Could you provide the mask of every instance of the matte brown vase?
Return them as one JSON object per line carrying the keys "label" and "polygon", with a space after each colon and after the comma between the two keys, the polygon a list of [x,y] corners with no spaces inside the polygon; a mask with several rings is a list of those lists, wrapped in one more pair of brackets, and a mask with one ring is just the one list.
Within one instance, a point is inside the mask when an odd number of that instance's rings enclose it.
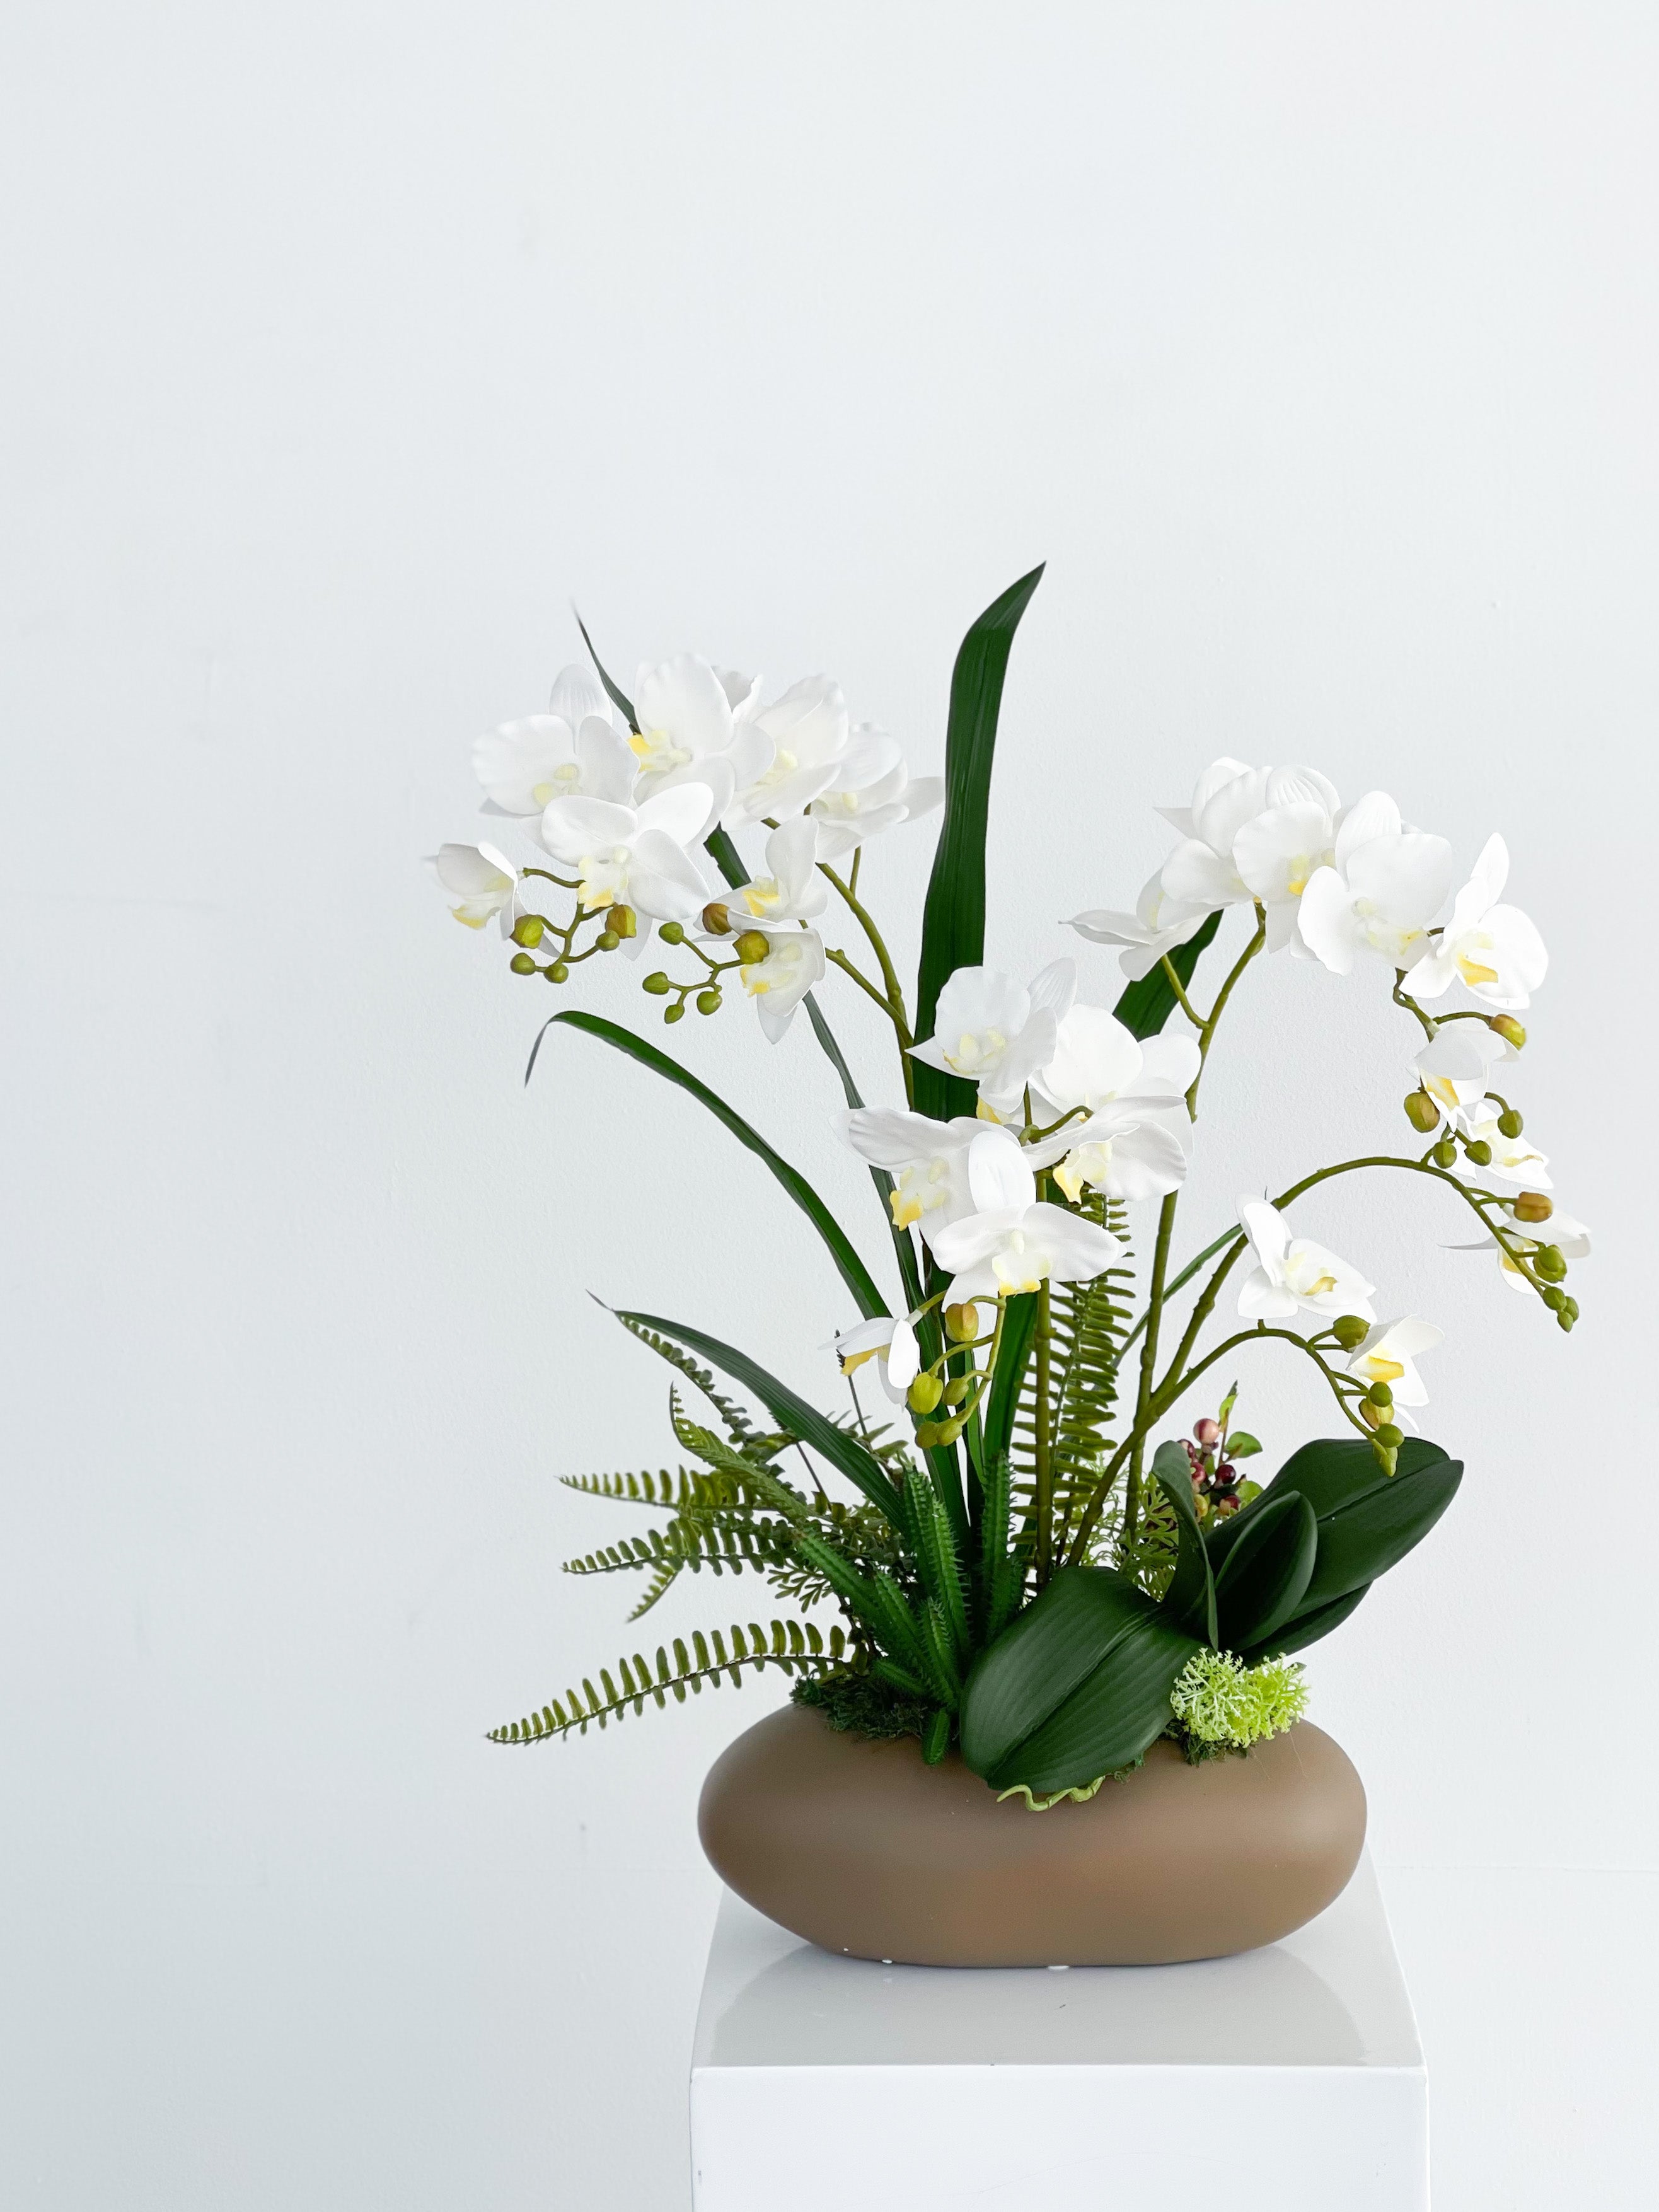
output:
{"label": "matte brown vase", "polygon": [[953,1753],[930,1768],[913,1736],[881,1743],[833,1730],[817,1711],[790,1705],[738,1737],[710,1770],[701,1796],[698,1832],[708,1858],[726,1884],[772,1920],[832,1952],[885,1961],[957,1966],[1162,1964],[1231,1954],[1277,1941],[1315,1917],[1343,1890],[1364,1842],[1366,1800],[1358,1774],[1338,1744],[1306,1722],[1239,1756],[1190,1766],[1170,1742],[1155,1742],[1140,1769],[1104,1785],[1094,1798],[1033,1814],[1021,1797],[1000,1801]]}

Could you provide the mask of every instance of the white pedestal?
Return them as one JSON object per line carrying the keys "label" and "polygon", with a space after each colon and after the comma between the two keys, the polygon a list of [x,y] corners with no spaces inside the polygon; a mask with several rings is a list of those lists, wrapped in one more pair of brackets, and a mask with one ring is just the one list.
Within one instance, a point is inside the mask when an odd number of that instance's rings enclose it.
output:
{"label": "white pedestal", "polygon": [[1167,1967],[978,1970],[884,1966],[836,1957],[800,1942],[727,1893],[715,1929],[697,2024],[690,2086],[696,2212],[1030,2212],[1033,2206],[1109,2207],[1120,2212],[1421,2212],[1428,2206],[1426,2079],[1416,2027],[1368,1857],[1340,1899],[1282,1943],[1235,1959]]}

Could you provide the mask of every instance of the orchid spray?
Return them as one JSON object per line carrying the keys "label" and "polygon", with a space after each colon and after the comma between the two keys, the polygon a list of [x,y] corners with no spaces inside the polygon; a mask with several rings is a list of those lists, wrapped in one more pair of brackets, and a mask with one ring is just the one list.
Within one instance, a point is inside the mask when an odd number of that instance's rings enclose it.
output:
{"label": "orchid spray", "polygon": [[[912,779],[896,744],[817,676],[766,700],[761,681],[688,655],[640,668],[629,696],[595,663],[560,676],[547,712],[503,726],[474,746],[489,836],[440,853],[435,872],[463,924],[500,928],[513,971],[562,988],[582,963],[620,952],[668,1027],[746,997],[775,1043],[803,1016],[844,1095],[833,1129],[868,1165],[891,1251],[884,1289],[811,1182],[729,1104],[660,1046],[599,1014],[561,1007],[542,1026],[580,1030],[688,1091],[763,1163],[814,1227],[856,1313],[832,1344],[847,1402],[829,1413],[704,1328],[630,1310],[617,1318],[673,1369],[669,1416],[686,1462],[674,1474],[566,1478],[586,1493],[653,1508],[659,1520],[568,1567],[641,1578],[637,1620],[689,1572],[758,1574],[789,1610],[637,1651],[492,1735],[516,1744],[580,1730],[774,1666],[837,1726],[918,1736],[927,1759],[959,1753],[994,1789],[1039,1807],[1091,1790],[1168,1733],[1194,1758],[1244,1748],[1304,1711],[1298,1652],[1338,1626],[1447,1509],[1462,1464],[1405,1427],[1428,1398],[1417,1363],[1443,1341],[1431,1322],[1395,1312],[1360,1267],[1307,1233],[1304,1200],[1334,1178],[1376,1170],[1410,1176],[1466,1218],[1509,1284],[1570,1331],[1579,1312],[1564,1282],[1589,1234],[1553,1207],[1547,1164],[1504,1090],[1547,959],[1534,925],[1504,899],[1509,855],[1494,836],[1460,890],[1448,841],[1406,826],[1393,798],[1373,791],[1348,804],[1318,770],[1216,760],[1170,819],[1178,841],[1133,908],[1085,911],[1069,927],[1118,951],[1126,985],[1112,1007],[1088,1002],[1067,956],[1025,981],[985,965],[986,831],[1000,693],[1012,638],[1042,571],[1012,586],[968,631],[952,678],[945,779]],[[1255,961],[1279,955],[1378,980],[1414,1027],[1405,1148],[1345,1160],[1239,1200],[1236,1222],[1187,1259],[1176,1234],[1208,1063],[1227,1008]],[[1212,1371],[1270,1342],[1319,1375],[1342,1433],[1300,1446],[1264,1487],[1240,1471],[1263,1447],[1231,1424],[1237,1382],[1182,1438],[1170,1421]],[[872,842],[942,808],[911,994],[860,879]],[[834,983],[873,1002],[893,1034],[891,1103],[866,1104],[818,996]]]}

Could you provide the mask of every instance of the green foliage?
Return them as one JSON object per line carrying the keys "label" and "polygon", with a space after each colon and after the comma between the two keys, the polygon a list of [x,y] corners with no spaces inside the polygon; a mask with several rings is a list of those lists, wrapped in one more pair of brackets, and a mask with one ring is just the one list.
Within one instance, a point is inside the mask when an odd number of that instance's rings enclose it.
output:
{"label": "green foliage", "polygon": [[939,1709],[925,1698],[908,1696],[873,1674],[848,1670],[801,1677],[791,1690],[792,1702],[819,1711],[832,1729],[876,1741],[889,1741],[905,1735],[924,1737]]}
{"label": "green foliage", "polygon": [[[1043,572],[1040,565],[1003,592],[970,626],[958,651],[952,677],[947,730],[944,815],[925,903],[914,1033],[920,1041],[932,1036],[938,994],[954,970],[983,962],[986,897],[985,852],[990,786],[1003,685],[1015,630]],[[914,1064],[915,1110],[939,1118],[975,1112],[974,1085],[919,1061]]]}
{"label": "green foliage", "polygon": [[530,1715],[489,1731],[489,1740],[501,1744],[530,1743],[623,1720],[629,1710],[639,1715],[648,1698],[661,1708],[671,1696],[682,1704],[688,1693],[699,1694],[705,1685],[718,1689],[723,1679],[738,1686],[744,1674],[771,1667],[794,1676],[842,1665],[848,1648],[842,1631],[832,1628],[827,1641],[812,1624],[774,1620],[767,1632],[757,1624],[733,1625],[726,1637],[719,1631],[693,1632],[690,1650],[681,1638],[658,1650],[654,1671],[640,1653],[618,1660],[615,1677],[609,1669],[600,1669],[599,1688],[588,1679]]}
{"label": "green foliage", "polygon": [[[864,1316],[885,1316],[887,1304],[844,1231],[807,1180],[756,1132],[752,1126],[700,1079],[658,1048],[618,1024],[574,1008],[554,1014],[537,1039],[537,1050],[548,1029],[562,1024],[601,1041],[678,1087],[700,1103],[766,1166],[817,1231]],[[535,1065],[536,1052],[532,1050],[526,1080]]]}
{"label": "green foliage", "polygon": [[1308,1702],[1300,1664],[1279,1658],[1248,1667],[1231,1652],[1206,1650],[1194,1654],[1177,1678],[1170,1696],[1174,1716],[1189,1735],[1205,1742],[1240,1751],[1286,1730],[1304,1717]]}
{"label": "green foliage", "polygon": [[[1115,1006],[1115,1017],[1139,1040],[1160,1033],[1179,1001],[1161,963],[1125,989]],[[1169,957],[1185,989],[1189,986],[1200,954],[1214,939],[1222,918],[1220,910],[1212,914],[1185,944],[1175,949]]]}
{"label": "green foliage", "polygon": [[713,1373],[693,1359],[690,1353],[661,1330],[629,1314],[610,1310],[625,1328],[689,1379],[718,1411],[731,1440],[752,1446],[757,1433],[745,1412],[716,1389]]}
{"label": "green foliage", "polygon": [[1152,1472],[1176,1519],[1177,1547],[1175,1569],[1161,1604],[1181,1630],[1214,1645],[1218,1639],[1217,1605],[1211,1557],[1196,1516],[1188,1455],[1183,1443],[1172,1442],[1161,1444],[1154,1456]]}

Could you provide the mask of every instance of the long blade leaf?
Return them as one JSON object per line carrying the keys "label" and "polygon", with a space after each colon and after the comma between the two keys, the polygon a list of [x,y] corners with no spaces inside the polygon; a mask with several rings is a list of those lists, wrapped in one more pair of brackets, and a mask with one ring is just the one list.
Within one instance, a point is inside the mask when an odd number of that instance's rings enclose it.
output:
{"label": "long blade leaf", "polygon": [[[985,851],[990,785],[1001,696],[1013,634],[1043,572],[1041,564],[1001,594],[971,625],[960,647],[953,672],[947,732],[945,811],[926,900],[917,989],[915,1034],[921,1041],[932,1036],[939,993],[954,969],[982,963],[985,925]],[[942,1119],[975,1110],[973,1085],[916,1061],[914,1102],[918,1111]]]}
{"label": "long blade leaf", "polygon": [[740,1115],[690,1072],[662,1051],[619,1024],[581,1010],[571,1009],[556,1013],[545,1027],[562,1024],[599,1039],[681,1088],[704,1107],[765,1164],[814,1225],[866,1318],[886,1315],[890,1309],[842,1229],[805,1177],[768,1144]]}
{"label": "long blade leaf", "polygon": [[618,1311],[620,1320],[676,1340],[752,1391],[781,1425],[848,1477],[897,1529],[904,1527],[903,1506],[898,1491],[873,1453],[745,1354],[696,1329],[644,1313]]}
{"label": "long blade leaf", "polygon": [[[1144,1040],[1160,1032],[1177,1004],[1176,994],[1161,963],[1143,977],[1129,984],[1116,1004],[1115,1016],[1137,1039]],[[1200,956],[1215,938],[1222,916],[1218,910],[1211,915],[1185,944],[1174,949],[1169,957],[1184,990],[1189,986]]]}

